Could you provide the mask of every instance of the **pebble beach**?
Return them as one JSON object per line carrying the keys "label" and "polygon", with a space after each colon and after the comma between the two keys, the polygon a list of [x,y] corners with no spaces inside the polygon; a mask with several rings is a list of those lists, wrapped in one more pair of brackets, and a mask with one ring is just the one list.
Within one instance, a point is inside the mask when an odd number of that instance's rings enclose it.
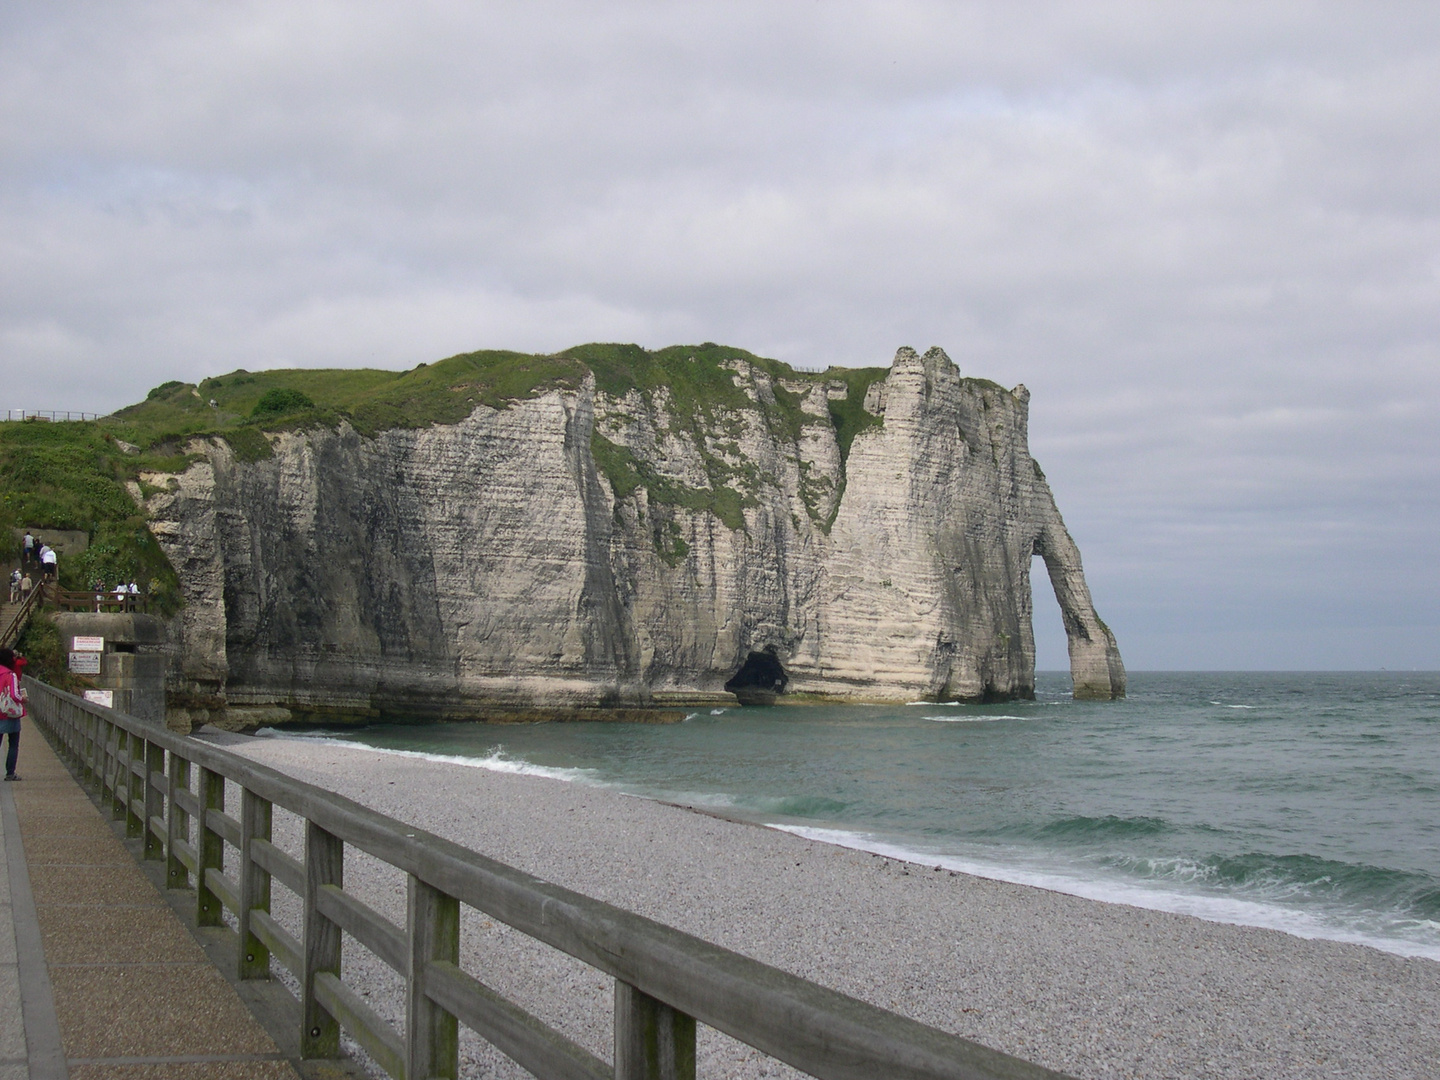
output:
{"label": "pebble beach", "polygon": [[[556,883],[668,924],[856,997],[1077,1077],[1213,1078],[1434,1077],[1440,1074],[1440,964],[1368,948],[1100,902],[890,859],[585,784],[513,774],[307,739],[216,736],[226,748]],[[475,912],[465,913],[461,966],[599,1055],[609,1059],[611,984],[606,977]],[[699,1074],[710,1078],[799,1075],[719,1033],[700,1029]],[[346,888],[403,924],[404,886],[398,873],[354,852],[347,855]],[[380,961],[347,942],[344,977],[392,1021],[403,1015],[399,981]],[[478,1039],[466,1036],[463,1076],[528,1076]],[[277,809],[276,842],[298,852],[297,823]],[[277,887],[276,914],[293,920],[294,901]]]}

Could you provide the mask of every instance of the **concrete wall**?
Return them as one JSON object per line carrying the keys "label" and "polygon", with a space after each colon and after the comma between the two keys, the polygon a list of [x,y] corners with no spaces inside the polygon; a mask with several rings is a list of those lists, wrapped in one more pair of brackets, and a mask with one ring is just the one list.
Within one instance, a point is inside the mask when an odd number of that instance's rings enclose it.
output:
{"label": "concrete wall", "polygon": [[76,636],[103,637],[100,674],[85,676],[99,688],[113,691],[113,709],[162,728],[166,723],[165,681],[170,660],[164,623],[159,619],[143,614],[69,612],[57,614],[54,618],[67,656],[72,652]]}

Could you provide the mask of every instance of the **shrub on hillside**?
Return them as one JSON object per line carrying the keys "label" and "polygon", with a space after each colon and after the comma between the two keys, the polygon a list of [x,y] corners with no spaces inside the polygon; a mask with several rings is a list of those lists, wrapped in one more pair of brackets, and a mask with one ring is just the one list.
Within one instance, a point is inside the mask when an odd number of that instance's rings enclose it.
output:
{"label": "shrub on hillside", "polygon": [[261,397],[251,412],[251,416],[255,418],[273,416],[314,408],[315,404],[312,399],[302,392],[292,389],[276,387],[269,390]]}

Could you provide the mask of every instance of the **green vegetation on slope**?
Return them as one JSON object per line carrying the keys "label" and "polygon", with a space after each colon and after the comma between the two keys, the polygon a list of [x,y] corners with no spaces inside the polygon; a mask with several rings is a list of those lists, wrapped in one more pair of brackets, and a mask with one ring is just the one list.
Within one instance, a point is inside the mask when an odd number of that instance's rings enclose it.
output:
{"label": "green vegetation on slope", "polygon": [[[262,372],[239,370],[191,384],[172,380],[154,388],[145,400],[92,423],[0,423],[0,524],[86,530],[92,537],[88,553],[62,562],[62,585],[87,588],[95,579],[153,581],[171,609],[179,604],[176,578],[123,484],[145,473],[182,471],[197,457],[184,451],[192,437],[222,437],[240,461],[255,462],[272,456],[266,432],[336,426],[344,420],[365,437],[390,429],[457,423],[482,404],[498,409],[557,388],[576,389],[591,371],[601,392],[619,399],[634,389],[647,398],[665,391],[676,429],[692,437],[704,460],[709,487],[692,489],[657,474],[598,432],[592,444],[595,461],[622,499],[643,484],[652,504],[712,512],[730,529],[744,528],[743,510],[769,479],[734,453],[737,415],[757,408],[772,432],[790,442],[817,419],[803,414],[800,396],[779,383],[845,382],[848,395],[829,406],[844,461],[857,434],[881,422],[862,408],[866,390],[887,370],[833,368],[822,374],[797,372],[785,363],[709,342],[652,351],[626,344],[585,344],[549,357],[497,350],[462,354],[402,372],[361,369],[285,369]],[[775,381],[774,401],[755,404],[737,384],[726,361],[743,359]],[[684,542],[669,519],[653,523],[657,549],[671,563],[684,557]],[[822,493],[801,484],[813,517],[828,528],[815,508]]]}
{"label": "green vegetation on slope", "polygon": [[143,447],[179,442],[193,435],[220,435],[237,448],[246,446],[252,459],[269,455],[244,433],[335,426],[343,419],[367,437],[383,430],[455,423],[469,415],[478,403],[500,408],[512,401],[529,397],[558,386],[577,387],[584,376],[583,366],[573,360],[501,351],[487,351],[459,355],[402,372],[367,369],[285,369],[252,373],[244,369],[191,384],[169,382],[153,390],[145,401],[120,410],[99,422],[122,439]]}
{"label": "green vegetation on slope", "polygon": [[60,584],[67,588],[87,588],[98,579],[108,584],[132,580],[153,591],[158,609],[163,615],[179,608],[179,593],[176,575],[148,529],[144,517],[123,485],[143,471],[180,471],[192,460],[187,455],[166,452],[127,454],[95,423],[54,423],[29,421],[0,423],[0,536],[9,544],[12,527],[85,531],[91,535],[88,549],[80,555],[60,560]]}

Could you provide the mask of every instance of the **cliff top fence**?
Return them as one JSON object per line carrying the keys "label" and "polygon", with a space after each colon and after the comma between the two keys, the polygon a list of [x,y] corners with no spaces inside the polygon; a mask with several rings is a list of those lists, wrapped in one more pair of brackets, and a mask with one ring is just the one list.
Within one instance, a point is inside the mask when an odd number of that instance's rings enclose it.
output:
{"label": "cliff top fence", "polygon": [[[170,888],[195,888],[197,924],[225,929],[223,908],[232,912],[239,979],[266,979],[274,961],[289,969],[303,990],[294,1010],[303,1058],[336,1058],[342,1026],[392,1078],[457,1077],[459,1024],[464,1024],[537,1077],[561,1080],[680,1080],[696,1076],[696,1023],[706,1024],[816,1077],[832,1080],[1064,1080],[1059,1074],[891,1013],[668,927],[545,881],[220,748],[166,732],[29,679],[32,715],[131,837],[143,841],[143,859],[164,861]],[[460,905],[473,908],[614,978],[614,1064],[604,1061],[490,989],[459,966]],[[341,979],[342,931],[395,969],[404,980],[406,1029],[402,1035]],[[406,874],[408,916],[398,926],[344,890],[346,848],[359,849]],[[304,858],[295,858],[271,842],[272,812],[278,805],[304,821]],[[299,938],[270,914],[274,884],[295,892],[304,910]],[[239,817],[225,813],[227,784],[238,788]],[[224,874],[226,845],[234,849],[239,878]]]}
{"label": "cliff top fence", "polygon": [[47,410],[7,409],[5,421],[18,421],[33,420],[59,422],[76,421],[91,421],[99,419],[103,414],[88,412],[64,410]]}

